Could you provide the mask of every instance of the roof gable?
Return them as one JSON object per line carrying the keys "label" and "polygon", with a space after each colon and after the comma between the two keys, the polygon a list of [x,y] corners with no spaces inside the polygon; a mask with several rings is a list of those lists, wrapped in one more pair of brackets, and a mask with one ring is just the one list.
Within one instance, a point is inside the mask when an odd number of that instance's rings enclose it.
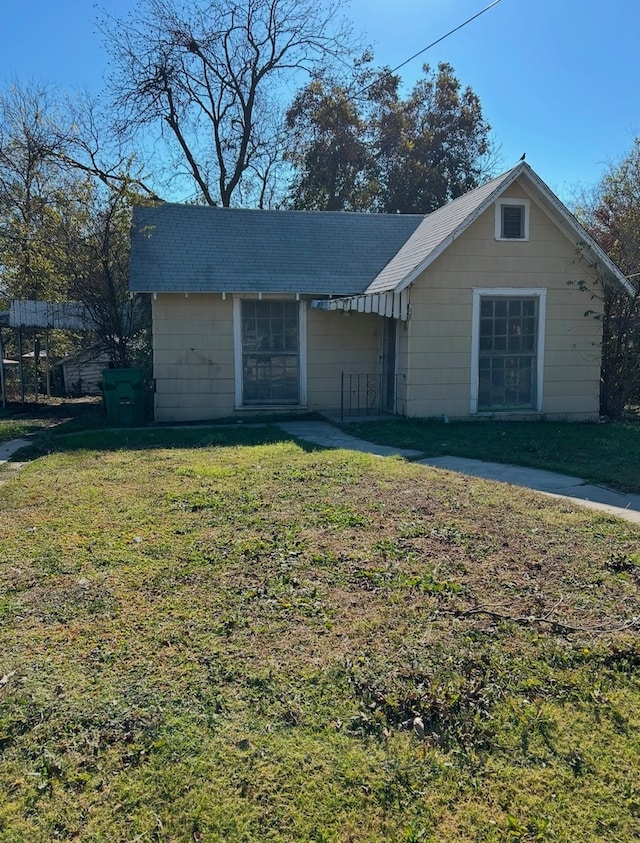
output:
{"label": "roof gable", "polygon": [[424,218],[420,225],[398,252],[365,290],[366,295],[385,293],[401,293],[468,228],[517,180],[521,179],[530,196],[541,204],[565,235],[588,250],[605,275],[621,284],[629,293],[633,293],[632,286],[618,268],[556,196],[524,161],[511,170],[456,199]]}
{"label": "roof gable", "polygon": [[[542,200],[541,204],[545,207],[550,216],[555,219],[559,226],[569,238],[575,246],[579,246],[589,252],[600,270],[608,280],[618,282],[630,296],[635,296],[636,292],[633,286],[617,265],[597,243],[576,218],[546,184],[529,166],[525,164],[528,183],[533,186]],[[527,184],[525,180],[525,189]]]}
{"label": "roof gable", "polygon": [[425,217],[418,228],[366,290],[367,294],[392,291],[399,292],[404,289],[458,236],[475,220],[514,179],[511,171],[448,203]]}

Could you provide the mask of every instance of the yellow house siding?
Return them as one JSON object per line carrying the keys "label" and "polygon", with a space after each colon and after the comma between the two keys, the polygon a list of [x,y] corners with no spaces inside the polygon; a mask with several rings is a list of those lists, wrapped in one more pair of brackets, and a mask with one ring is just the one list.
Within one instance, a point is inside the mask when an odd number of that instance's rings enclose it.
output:
{"label": "yellow house siding", "polygon": [[[548,416],[575,419],[596,418],[599,411],[600,323],[584,314],[598,304],[574,285],[579,279],[590,283],[592,271],[575,244],[517,182],[501,198],[527,201],[529,227],[527,240],[496,240],[496,213],[493,205],[471,224],[406,290],[411,303],[409,320],[397,322],[396,366],[397,382],[396,410],[411,416],[469,417],[473,407],[472,363],[479,357],[473,347],[474,297],[477,315],[481,291],[530,291],[545,308],[541,404],[533,409]],[[158,294],[153,303],[156,418],[160,421],[195,420],[233,415],[243,374],[235,370],[242,358],[240,337],[234,333],[234,296],[217,294]],[[381,375],[387,320],[375,314],[317,310],[302,302],[301,342],[306,341],[306,359],[301,360],[304,381],[300,396],[310,410],[336,410],[341,404],[341,374]],[[295,293],[268,296],[264,298],[294,299]],[[239,321],[240,310],[236,296],[235,319]]]}
{"label": "yellow house siding", "polygon": [[[195,294],[186,298],[182,295],[159,294],[153,303],[155,403],[156,419],[160,422],[201,420],[232,415],[236,412],[233,298],[229,294],[224,301],[219,294]],[[312,410],[339,409],[341,402],[341,373],[376,374],[380,369],[382,318],[372,314],[344,314],[307,308],[307,407]]]}
{"label": "yellow house siding", "polygon": [[[530,241],[507,242],[495,240],[495,210],[492,206],[440,256],[414,283],[411,290],[411,319],[408,324],[407,360],[410,364],[406,411],[408,415],[466,417],[471,411],[471,375],[473,291],[480,288],[525,288],[546,290],[546,316],[544,341],[543,414],[573,418],[595,418],[599,411],[600,323],[584,315],[586,310],[596,309],[597,303],[568,282],[589,278],[592,271],[581,259],[576,247],[535,202],[530,200]],[[514,184],[505,197],[522,198],[528,196]]]}
{"label": "yellow house siding", "polygon": [[337,410],[341,405],[341,373],[352,374],[372,374],[380,372],[382,318],[374,314],[342,313],[310,309],[307,316],[308,351],[307,366],[308,409],[313,410]]}
{"label": "yellow house siding", "polygon": [[234,360],[232,304],[230,295],[224,301],[221,295],[203,294],[189,296],[169,294],[159,294],[153,304],[155,403],[156,420],[161,422],[201,420],[229,415],[234,411]]}

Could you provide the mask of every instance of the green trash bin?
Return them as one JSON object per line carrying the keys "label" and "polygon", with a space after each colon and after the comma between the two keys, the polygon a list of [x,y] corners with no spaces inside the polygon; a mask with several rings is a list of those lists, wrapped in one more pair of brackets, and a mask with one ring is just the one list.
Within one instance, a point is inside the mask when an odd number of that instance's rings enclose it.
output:
{"label": "green trash bin", "polygon": [[143,369],[136,367],[116,369],[104,369],[102,373],[105,407],[108,421],[115,426],[138,426],[144,424],[144,388]]}

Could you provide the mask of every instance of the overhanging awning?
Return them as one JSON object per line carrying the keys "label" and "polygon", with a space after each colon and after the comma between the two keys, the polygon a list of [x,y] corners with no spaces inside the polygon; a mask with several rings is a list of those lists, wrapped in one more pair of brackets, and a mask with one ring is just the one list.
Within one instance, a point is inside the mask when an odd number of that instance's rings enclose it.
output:
{"label": "overhanging awning", "polygon": [[77,302],[64,302],[58,303],[34,300],[15,300],[10,303],[9,318],[9,327],[20,328],[30,328],[61,329],[79,331],[95,328],[95,324],[85,306]]}
{"label": "overhanging awning", "polygon": [[364,294],[355,296],[326,299],[316,299],[311,301],[311,308],[329,311],[371,313],[386,317],[400,319],[406,322],[410,317],[409,293],[407,289],[398,294],[391,292],[372,294]]}

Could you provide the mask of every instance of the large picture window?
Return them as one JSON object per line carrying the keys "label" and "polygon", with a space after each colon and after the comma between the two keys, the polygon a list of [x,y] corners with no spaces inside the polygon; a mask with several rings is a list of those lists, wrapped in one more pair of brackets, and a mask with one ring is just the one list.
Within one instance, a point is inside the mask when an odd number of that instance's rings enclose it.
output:
{"label": "large picture window", "polygon": [[474,292],[474,315],[472,412],[491,412],[529,410],[542,410],[542,364],[545,291],[535,290],[483,291]]}
{"label": "large picture window", "polygon": [[241,305],[241,337],[242,405],[269,405],[300,404],[300,350],[299,305],[297,301],[265,300],[242,300]]}

